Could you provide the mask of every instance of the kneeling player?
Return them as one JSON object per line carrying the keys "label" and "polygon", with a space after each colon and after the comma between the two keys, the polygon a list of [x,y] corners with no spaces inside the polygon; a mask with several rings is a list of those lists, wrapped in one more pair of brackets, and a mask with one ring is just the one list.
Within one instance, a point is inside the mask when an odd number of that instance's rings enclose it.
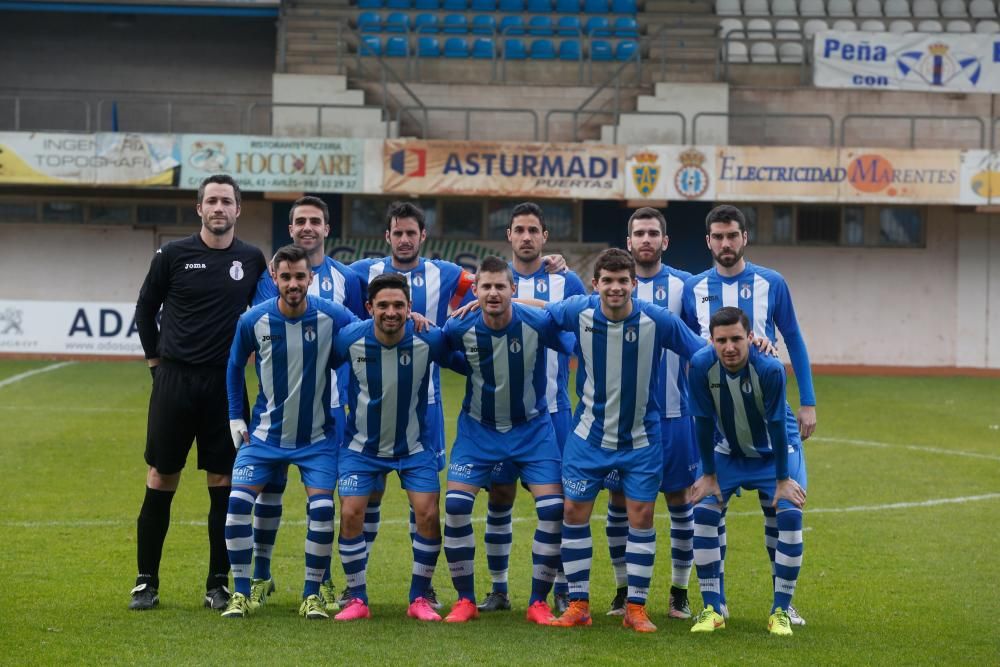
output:
{"label": "kneeling player", "polygon": [[[704,471],[692,490],[692,502],[698,502],[695,512],[695,564],[705,606],[691,632],[711,632],[726,626],[721,612],[720,577],[722,562],[719,540],[719,523],[731,495],[741,488],[758,490],[777,510],[778,541],[773,582],[774,592],[768,629],[774,635],[792,635],[791,622],[788,613],[802,561],[802,508],[805,503],[806,474],[796,418],[786,400],[784,368],[780,361],[751,348],[753,336],[748,317],[739,308],[725,307],[715,312],[710,319],[711,346],[694,355],[689,374],[691,400]],[[716,446],[714,442],[715,425],[726,438]]]}

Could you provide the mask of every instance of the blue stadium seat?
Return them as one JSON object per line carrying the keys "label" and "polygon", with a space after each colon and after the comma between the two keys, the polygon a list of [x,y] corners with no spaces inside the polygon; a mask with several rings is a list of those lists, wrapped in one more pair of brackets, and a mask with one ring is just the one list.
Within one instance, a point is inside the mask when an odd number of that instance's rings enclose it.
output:
{"label": "blue stadium seat", "polygon": [[471,4],[471,8],[473,11],[484,12],[492,12],[496,10],[496,0],[472,0]]}
{"label": "blue stadium seat", "polygon": [[438,32],[438,20],[436,14],[427,13],[418,14],[414,19],[413,24],[413,30],[418,34],[433,34]]}
{"label": "blue stadium seat", "polygon": [[494,57],[495,49],[495,44],[493,38],[478,38],[474,40],[471,56],[473,58],[486,59],[491,59]]}
{"label": "blue stadium seat", "polygon": [[586,33],[591,36],[611,36],[611,32],[608,20],[607,18],[600,16],[595,16],[588,19],[585,30]]}
{"label": "blue stadium seat", "polygon": [[439,0],[415,0],[414,8],[418,10],[435,10],[439,9]]}
{"label": "blue stadium seat", "polygon": [[506,13],[517,13],[525,11],[525,0],[499,0],[499,11]]}
{"label": "blue stadium seat", "polygon": [[619,37],[638,37],[638,26],[636,20],[630,17],[621,17],[616,19],[614,25],[614,34]]}
{"label": "blue stadium seat", "polygon": [[555,59],[556,55],[555,47],[551,39],[536,39],[531,43],[530,52],[530,58],[538,60],[550,60]]}
{"label": "blue stadium seat", "polygon": [[525,34],[523,18],[518,15],[513,15],[509,16],[504,16],[501,20],[499,26],[499,32],[506,36],[521,35]]}
{"label": "blue stadium seat", "polygon": [[609,61],[614,59],[614,53],[610,43],[605,40],[593,40],[591,43],[591,60],[596,61]]}
{"label": "blue stadium seat", "polygon": [[395,9],[408,9],[412,6],[410,0],[386,0],[385,5],[386,8]]}
{"label": "blue stadium seat", "polygon": [[443,0],[442,9],[446,11],[464,11],[468,8],[468,4],[467,0]]}
{"label": "blue stadium seat", "polygon": [[608,0],[584,0],[584,13],[591,14],[601,14],[608,13]]}
{"label": "blue stadium seat", "polygon": [[611,12],[615,14],[620,14],[637,15],[637,4],[636,0],[612,0]]}
{"label": "blue stadium seat", "polygon": [[388,14],[383,22],[383,32],[406,33],[409,29],[409,16],[403,12],[395,12]]}
{"label": "blue stadium seat", "polygon": [[384,55],[391,57],[406,57],[408,54],[408,41],[406,37],[400,37],[388,37],[385,44]]}
{"label": "blue stadium seat", "polygon": [[420,57],[440,57],[441,53],[440,46],[437,38],[431,37],[418,37],[418,53]]}
{"label": "blue stadium seat", "polygon": [[582,59],[580,44],[579,39],[564,39],[560,42],[559,51],[559,60],[565,60],[578,61]]}
{"label": "blue stadium seat", "polygon": [[465,38],[457,37],[450,37],[445,42],[443,54],[445,58],[467,58],[469,55],[468,45]]}
{"label": "blue stadium seat", "polygon": [[361,38],[360,49],[360,54],[364,56],[367,55],[381,55],[381,41],[379,37],[375,35],[366,35]]}
{"label": "blue stadium seat", "polygon": [[379,9],[383,6],[381,0],[358,0],[358,5],[356,6],[360,9]]}
{"label": "blue stadium seat", "polygon": [[360,32],[365,33],[381,32],[381,19],[379,14],[374,12],[362,12],[358,17],[358,27]]}
{"label": "blue stadium seat", "polygon": [[490,14],[484,15],[474,15],[472,22],[470,32],[477,34],[493,35],[496,31],[496,22],[494,16]]}
{"label": "blue stadium seat", "polygon": [[547,16],[534,16],[529,19],[528,27],[528,32],[533,35],[549,36],[553,34],[553,31],[551,19]]}
{"label": "blue stadium seat", "polygon": [[555,10],[557,13],[574,14],[578,13],[580,10],[580,0],[556,0],[555,5]]}
{"label": "blue stadium seat", "polygon": [[527,0],[527,12],[531,13],[544,14],[550,13],[552,11],[551,0]]}
{"label": "blue stadium seat", "polygon": [[467,31],[467,20],[464,14],[446,14],[441,24],[441,31],[445,33],[456,34],[465,34]]}
{"label": "blue stadium seat", "polygon": [[527,54],[524,43],[521,39],[515,38],[513,39],[506,39],[504,42],[504,55],[506,60],[526,60]]}
{"label": "blue stadium seat", "polygon": [[556,30],[557,34],[578,37],[581,33],[581,26],[579,18],[576,16],[564,16],[559,18]]}
{"label": "blue stadium seat", "polygon": [[638,49],[638,43],[634,40],[623,40],[618,43],[615,53],[615,58],[620,61],[630,60],[636,57]]}

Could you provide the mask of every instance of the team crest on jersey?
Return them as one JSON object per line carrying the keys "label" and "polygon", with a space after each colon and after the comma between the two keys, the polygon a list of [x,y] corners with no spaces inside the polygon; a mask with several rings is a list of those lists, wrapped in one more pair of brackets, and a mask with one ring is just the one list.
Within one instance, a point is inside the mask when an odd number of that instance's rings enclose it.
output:
{"label": "team crest on jersey", "polygon": [[649,197],[654,190],[660,177],[661,169],[658,163],[658,155],[653,152],[641,152],[634,156],[635,163],[632,169],[632,176],[634,185],[640,194],[644,197]]}
{"label": "team crest on jersey", "polygon": [[409,366],[412,360],[409,353],[404,351],[399,354],[399,364],[402,366]]}
{"label": "team crest on jersey", "polygon": [[333,283],[328,277],[324,277],[320,285],[322,290],[327,292],[332,291],[333,287]]}
{"label": "team crest on jersey", "polygon": [[665,289],[661,286],[656,289],[654,295],[655,300],[660,301],[664,301],[667,297],[667,293]]}
{"label": "team crest on jersey", "polygon": [[304,339],[308,342],[314,342],[317,336],[314,327],[311,325],[307,325],[304,329]]}
{"label": "team crest on jersey", "polygon": [[537,294],[543,294],[547,293],[548,289],[547,281],[543,278],[538,278],[535,285],[535,290]]}
{"label": "team crest on jersey", "polygon": [[511,353],[516,354],[520,353],[522,349],[522,345],[520,339],[512,338],[509,344],[509,349]]}
{"label": "team crest on jersey", "polygon": [[625,330],[624,338],[626,342],[633,343],[637,341],[638,335],[636,327],[627,327]]}
{"label": "team crest on jersey", "polygon": [[741,384],[741,389],[744,394],[750,395],[753,390],[752,382],[748,379]]}
{"label": "team crest on jersey", "polygon": [[423,275],[417,275],[412,277],[412,285],[419,288],[424,286],[425,282]]}
{"label": "team crest on jersey", "polygon": [[229,274],[232,279],[236,281],[242,280],[245,274],[242,263],[234,260],[229,270]]}
{"label": "team crest on jersey", "polygon": [[748,284],[743,284],[740,289],[740,297],[746,300],[752,299],[753,294],[752,287]]}
{"label": "team crest on jersey", "polygon": [[683,152],[678,156],[682,166],[675,174],[674,180],[675,188],[680,195],[688,199],[696,199],[702,196],[709,188],[709,175],[702,166],[706,159],[705,155],[696,149],[692,148]]}

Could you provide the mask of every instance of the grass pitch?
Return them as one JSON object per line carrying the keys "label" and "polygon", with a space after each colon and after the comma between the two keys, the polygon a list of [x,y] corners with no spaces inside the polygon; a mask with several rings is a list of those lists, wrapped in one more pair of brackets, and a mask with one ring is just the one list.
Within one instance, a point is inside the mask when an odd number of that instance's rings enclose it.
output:
{"label": "grass pitch", "polygon": [[[991,615],[999,599],[1000,536],[1000,382],[994,379],[816,377],[820,428],[806,446],[809,480],[804,563],[795,603],[809,624],[784,641],[765,633],[770,597],[770,578],[755,493],[734,501],[728,520],[727,591],[732,617],[726,630],[707,636],[690,635],[690,624],[665,618],[670,565],[667,520],[662,498],[657,506],[658,560],[649,608],[661,632],[643,637],[621,629],[619,619],[600,616],[614,592],[600,515],[594,521],[595,557],[592,579],[593,627],[565,630],[528,625],[523,619],[529,585],[533,507],[526,492],[516,502],[511,580],[514,609],[461,627],[420,624],[404,617],[411,561],[405,497],[392,480],[383,508],[383,524],[368,572],[373,620],[345,625],[306,621],[296,615],[303,576],[304,494],[293,470],[273,566],[278,592],[261,612],[246,621],[227,621],[201,606],[207,557],[205,480],[191,457],[175,502],[161,570],[160,609],[142,614],[125,610],[135,573],[135,519],[143,496],[145,417],[150,375],[139,363],[76,363],[4,385],[5,380],[51,362],[0,361],[0,472],[0,535],[0,664],[291,664],[309,661],[339,664],[803,664],[997,664],[1000,660],[1000,634]],[[450,443],[462,391],[461,379],[445,373]],[[477,530],[477,590],[482,596],[489,588],[480,521]],[[443,553],[434,580],[442,600],[450,604],[454,598]],[[692,576],[692,599],[699,610],[696,580]],[[344,583],[335,555],[335,581]],[[476,502],[480,520],[487,503]]]}

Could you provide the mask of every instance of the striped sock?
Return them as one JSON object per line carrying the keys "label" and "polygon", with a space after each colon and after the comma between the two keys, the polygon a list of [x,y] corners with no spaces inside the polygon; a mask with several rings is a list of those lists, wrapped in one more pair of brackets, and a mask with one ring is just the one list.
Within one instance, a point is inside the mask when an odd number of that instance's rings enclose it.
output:
{"label": "striped sock", "polygon": [[626,562],[628,586],[628,603],[645,605],[653,572],[656,550],[656,534],[655,527],[645,529],[630,527],[628,532],[626,552]]}
{"label": "striped sock", "polygon": [[411,603],[419,597],[423,597],[430,586],[442,546],[442,542],[440,537],[433,540],[423,537],[418,533],[414,533],[412,546],[413,554],[413,564],[409,599]]}
{"label": "striped sock", "polygon": [[282,497],[288,480],[284,479],[279,482],[269,482],[257,497],[254,509],[253,527],[254,543],[254,579],[271,579],[271,560],[278,530],[283,512]]}
{"label": "striped sock", "polygon": [[334,503],[332,494],[315,494],[308,497],[308,523],[305,544],[305,580],[303,598],[319,593],[320,584],[329,574],[333,541]]}
{"label": "striped sock", "polygon": [[380,527],[381,519],[381,499],[377,500],[371,500],[367,503],[364,516],[363,531],[366,543],[366,556],[370,556],[371,549],[375,541]]}
{"label": "striped sock", "polygon": [[532,555],[533,571],[529,604],[546,599],[552,587],[560,561],[561,539],[561,529],[563,514],[563,495],[542,495],[535,499],[536,514],[538,521],[532,546]]}
{"label": "striped sock", "polygon": [[512,544],[512,518],[513,504],[507,504],[501,505],[489,503],[487,515],[484,542],[493,591],[508,593],[508,576],[510,555]]}
{"label": "striped sock", "polygon": [[672,586],[685,589],[688,587],[693,563],[693,540],[694,530],[693,505],[689,503],[668,506],[670,517],[670,537],[672,568]]}
{"label": "striped sock", "polygon": [[720,603],[726,605],[725,582],[725,569],[727,542],[726,537],[726,514],[728,506],[722,509],[719,523],[718,534],[720,552],[719,575],[719,587]]}
{"label": "striped sock", "polygon": [[777,547],[779,536],[779,530],[776,515],[777,513],[775,508],[770,505],[774,501],[769,495],[760,493],[758,495],[764,518],[764,536],[765,546],[771,566],[772,578],[775,576],[775,554]]}
{"label": "striped sock", "polygon": [[609,502],[607,509],[606,533],[610,557],[617,589],[627,585],[626,554],[626,547],[628,536],[628,528],[627,511],[625,507],[616,507]]}
{"label": "striped sock", "polygon": [[720,570],[722,559],[719,536],[719,525],[722,514],[720,505],[714,504],[710,505],[700,504],[694,508],[694,560],[704,605],[711,605],[718,612],[722,603],[721,596]]}
{"label": "striped sock", "polygon": [[786,611],[794,594],[797,580],[802,563],[803,549],[803,537],[802,533],[803,517],[802,511],[798,509],[782,509],[777,515],[778,538],[776,548],[774,587],[774,598],[772,612],[779,606]]}
{"label": "striped sock", "polygon": [[453,583],[460,599],[465,598],[475,603],[474,574],[475,539],[471,519],[475,498],[473,494],[463,491],[451,490],[446,493],[446,514],[444,536],[444,549]]}
{"label": "striped sock", "polygon": [[411,505],[409,508],[409,533],[411,544],[414,542],[414,537],[417,533],[416,528],[416,519],[414,510]]}
{"label": "striped sock", "polygon": [[367,558],[365,554],[366,546],[365,536],[361,534],[353,538],[345,538],[342,534],[338,536],[338,546],[339,554],[351,598],[358,598],[367,604],[368,600],[366,588],[366,574]]}
{"label": "striped sock", "polygon": [[579,525],[567,524],[564,519],[562,526],[561,552],[564,571],[568,582],[569,595],[572,600],[578,600],[589,601],[589,593],[590,573],[593,556],[593,541],[589,522]]}
{"label": "striped sock", "polygon": [[251,561],[253,553],[253,541],[252,516],[256,493],[245,487],[234,487],[230,493],[225,529],[225,539],[234,580],[234,587],[236,592],[249,596],[250,588]]}
{"label": "striped sock", "polygon": [[568,595],[568,583],[561,564],[561,557],[560,559],[560,564],[556,576],[554,586],[554,595]]}

